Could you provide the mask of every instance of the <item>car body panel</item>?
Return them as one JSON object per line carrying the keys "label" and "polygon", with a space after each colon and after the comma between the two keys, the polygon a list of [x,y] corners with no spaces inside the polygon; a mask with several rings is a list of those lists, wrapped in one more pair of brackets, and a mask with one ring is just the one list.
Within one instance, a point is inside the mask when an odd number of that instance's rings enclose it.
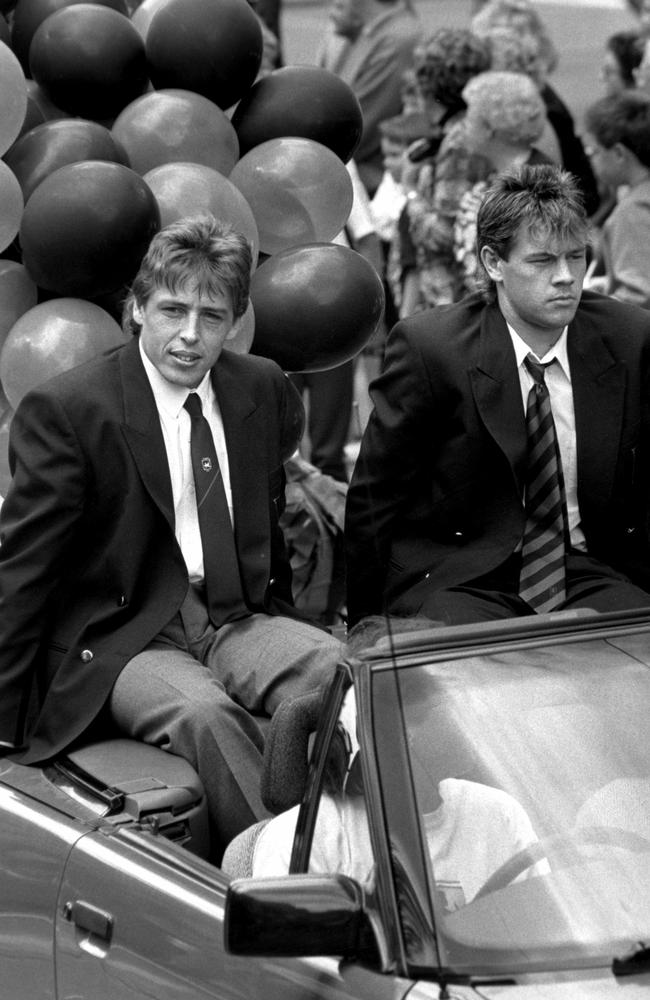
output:
{"label": "car body panel", "polygon": [[[472,743],[491,764],[496,790],[522,796],[545,837],[553,837],[566,795],[557,780],[547,801],[535,770],[532,784],[521,784],[536,733],[544,737],[535,753],[544,760],[571,758],[576,774],[571,810],[588,784],[616,781],[618,763],[637,768],[633,780],[645,781],[647,687],[650,662],[650,619],[600,616],[591,621],[559,619],[453,631],[443,629],[381,645],[366,655],[341,664],[321,712],[288,869],[256,913],[257,927],[286,908],[287,926],[312,919],[311,951],[297,954],[290,934],[253,932],[245,942],[248,952],[228,951],[228,900],[233,898],[232,879],[171,831],[137,809],[111,809],[93,788],[74,788],[75,779],[53,767],[29,768],[3,759],[0,766],[0,995],[16,1000],[258,1000],[522,1000],[630,1000],[650,996],[650,974],[640,956],[636,967],[625,964],[625,953],[607,956],[588,935],[632,946],[644,936],[650,890],[649,851],[642,842],[624,863],[608,848],[542,871],[528,882],[510,878],[449,911],[436,896],[437,867],[423,818],[432,807],[429,791],[447,778],[450,746],[427,698],[409,701],[407,678],[420,670],[443,689],[457,668],[461,673],[458,701]],[[330,747],[348,726],[347,777],[359,761],[356,795],[362,794],[371,866],[361,881],[336,868],[323,876],[320,898],[305,892],[318,837]],[[603,735],[575,699],[563,697],[591,671],[591,657],[606,642],[611,653],[606,685],[588,708],[611,702],[612,724]],[[352,935],[345,938],[347,954],[316,954],[335,909],[327,910],[327,881],[348,877]],[[489,660],[514,683],[523,678],[530,687],[515,688],[516,744],[500,757],[504,718],[493,724],[509,691],[478,682]],[[598,776],[598,762],[610,743],[621,750],[613,772]],[[539,732],[522,727],[529,704],[541,711]],[[410,714],[423,711],[427,727],[423,744]],[[622,959],[625,975],[614,976],[611,958]],[[237,879],[236,889],[247,902],[247,879]],[[547,683],[549,676],[559,683],[562,697]],[[422,754],[420,773],[415,765],[415,748]],[[431,761],[431,732],[438,741]]]}

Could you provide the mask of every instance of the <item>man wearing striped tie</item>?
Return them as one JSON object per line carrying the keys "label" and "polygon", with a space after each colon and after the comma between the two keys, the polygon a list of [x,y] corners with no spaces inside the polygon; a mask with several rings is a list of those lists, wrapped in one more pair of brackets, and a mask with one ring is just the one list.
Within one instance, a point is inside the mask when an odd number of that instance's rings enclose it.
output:
{"label": "man wearing striped tie", "polygon": [[554,166],[522,167],[497,177],[482,203],[477,222],[477,251],[484,278],[483,291],[456,304],[425,312],[397,324],[389,338],[383,371],[372,387],[374,406],[351,483],[347,507],[348,603],[350,623],[378,611],[421,615],[453,624],[580,608],[602,611],[650,607],[650,312],[583,289],[589,233],[588,221],[571,175]]}

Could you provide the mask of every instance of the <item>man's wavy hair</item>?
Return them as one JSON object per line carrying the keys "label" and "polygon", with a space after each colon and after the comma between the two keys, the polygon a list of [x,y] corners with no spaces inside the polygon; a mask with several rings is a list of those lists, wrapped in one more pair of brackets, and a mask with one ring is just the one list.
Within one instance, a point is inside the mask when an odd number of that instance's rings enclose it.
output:
{"label": "man's wavy hair", "polygon": [[226,294],[230,296],[235,320],[243,315],[248,306],[251,270],[253,261],[251,248],[246,238],[229,225],[206,213],[199,216],[186,218],[173,222],[158,232],[152,240],[129,290],[122,312],[122,325],[125,333],[138,334],[140,327],[133,318],[133,304],[144,305],[154,291],[163,287],[173,293],[194,284],[201,295]]}
{"label": "man's wavy hair", "polygon": [[534,237],[554,239],[560,241],[575,239],[588,245],[590,230],[581,193],[572,174],[555,165],[545,164],[536,166],[526,165],[498,174],[486,192],[478,211],[476,248],[479,264],[479,279],[484,298],[489,302],[496,301],[496,286],[485,270],[481,258],[483,247],[489,247],[501,260],[507,260],[513,243],[522,229]]}

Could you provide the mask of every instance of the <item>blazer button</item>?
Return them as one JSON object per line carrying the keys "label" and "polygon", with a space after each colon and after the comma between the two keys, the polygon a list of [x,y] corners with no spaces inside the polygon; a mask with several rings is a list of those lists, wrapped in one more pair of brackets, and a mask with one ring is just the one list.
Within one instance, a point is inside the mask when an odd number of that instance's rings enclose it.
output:
{"label": "blazer button", "polygon": [[127,604],[127,600],[126,596],[123,594],[119,596],[118,602],[118,606],[121,607],[125,607]]}
{"label": "blazer button", "polygon": [[85,649],[80,653],[80,658],[83,663],[89,663],[93,660],[94,656],[93,652],[89,649]]}

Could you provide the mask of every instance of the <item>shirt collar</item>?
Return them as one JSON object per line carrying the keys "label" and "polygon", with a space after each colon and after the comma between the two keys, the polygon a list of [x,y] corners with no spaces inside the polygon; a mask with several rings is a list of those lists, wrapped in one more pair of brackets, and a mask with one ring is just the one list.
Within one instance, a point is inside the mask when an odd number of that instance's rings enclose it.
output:
{"label": "shirt collar", "polygon": [[194,390],[189,390],[185,387],[173,384],[163,377],[144,351],[140,338],[139,345],[140,353],[145,370],[153,392],[157,407],[166,415],[177,420],[190,391],[195,391],[200,397],[204,413],[213,396],[213,392],[210,377],[210,372],[207,372],[198,387]]}
{"label": "shirt collar", "polygon": [[[565,326],[560,336],[556,342],[543,357],[538,359],[541,363],[547,363],[553,360],[557,361],[566,377],[570,380],[570,373],[567,344],[568,327]],[[536,357],[529,346],[527,345],[510,324],[507,324],[515,352],[517,365],[518,368],[522,366],[527,355],[531,353]]]}

